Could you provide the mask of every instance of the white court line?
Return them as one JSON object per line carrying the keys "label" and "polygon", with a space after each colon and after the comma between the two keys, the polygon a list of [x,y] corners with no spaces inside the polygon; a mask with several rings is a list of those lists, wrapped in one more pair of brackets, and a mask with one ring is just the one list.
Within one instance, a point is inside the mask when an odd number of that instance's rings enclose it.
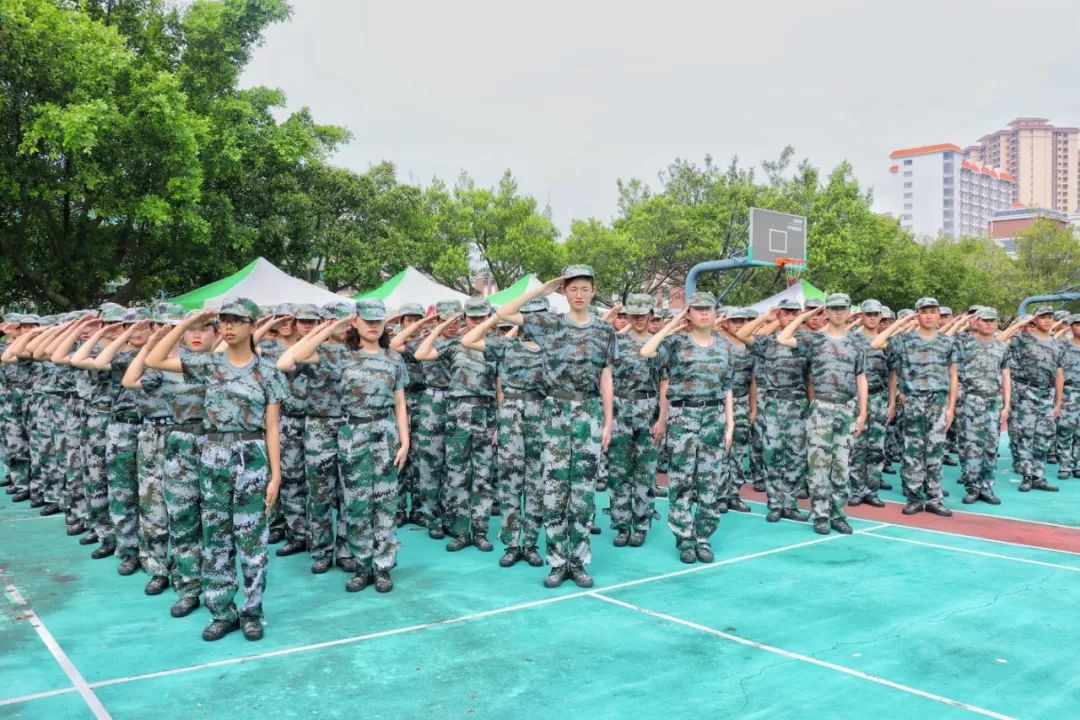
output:
{"label": "white court line", "polygon": [[847,536],[834,534],[801,542],[723,560],[708,564],[700,564],[680,570],[604,586],[596,590],[579,591],[571,593],[431,622],[345,638],[233,658],[149,673],[111,679],[91,683],[90,687],[95,688],[186,673],[200,670],[249,662],[267,658],[285,656],[309,651],[409,633],[442,626],[451,625],[584,597],[595,591],[607,592],[709,570],[719,567],[840,539]]}
{"label": "white court line", "polygon": [[47,520],[54,516],[33,516],[17,518],[6,518],[0,519],[0,521],[5,522],[17,522],[35,520]]}
{"label": "white court line", "polygon": [[1016,718],[919,689],[851,668],[761,643],[674,616],[635,605],[599,594],[600,591],[593,591],[587,594],[595,599],[677,624],[746,646],[817,666],[865,680],[954,707],[999,720],[1016,720]]}
{"label": "white court line", "polygon": [[7,593],[13,602],[18,605],[23,616],[28,620],[38,635],[72,683],[74,691],[78,692],[98,720],[112,719],[111,717],[79,671],[72,662],[8,576],[4,571],[0,569],[0,575]]}
{"label": "white court line", "polygon": [[863,533],[867,536],[895,542],[901,542],[921,546],[1004,560],[1075,572],[1080,572],[1080,567],[1071,566],[1001,554],[957,547],[885,535],[881,535],[867,531]]}

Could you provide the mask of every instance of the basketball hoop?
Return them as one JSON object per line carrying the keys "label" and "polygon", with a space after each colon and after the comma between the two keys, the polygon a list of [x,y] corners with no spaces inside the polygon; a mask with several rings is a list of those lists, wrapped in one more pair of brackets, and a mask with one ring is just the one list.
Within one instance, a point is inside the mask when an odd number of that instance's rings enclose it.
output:
{"label": "basketball hoop", "polygon": [[775,264],[779,269],[785,273],[787,284],[789,287],[798,282],[805,268],[806,260],[799,258],[785,257],[775,258]]}

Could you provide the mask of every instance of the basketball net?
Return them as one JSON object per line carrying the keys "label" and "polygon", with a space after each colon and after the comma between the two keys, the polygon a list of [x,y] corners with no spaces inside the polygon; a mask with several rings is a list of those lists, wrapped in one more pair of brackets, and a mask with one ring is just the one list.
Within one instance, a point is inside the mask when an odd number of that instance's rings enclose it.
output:
{"label": "basketball net", "polygon": [[800,279],[801,275],[805,268],[805,260],[798,258],[777,258],[775,261],[776,266],[785,273],[786,281],[789,287],[797,283]]}

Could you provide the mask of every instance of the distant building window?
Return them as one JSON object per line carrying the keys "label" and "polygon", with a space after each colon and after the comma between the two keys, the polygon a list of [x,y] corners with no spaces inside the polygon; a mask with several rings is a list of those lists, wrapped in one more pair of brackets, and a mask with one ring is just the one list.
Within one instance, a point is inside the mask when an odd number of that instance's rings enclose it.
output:
{"label": "distant building window", "polygon": [[911,166],[913,161],[910,159],[905,159],[903,162],[904,167]]}
{"label": "distant building window", "polygon": [[909,181],[904,183],[904,188],[907,189],[911,188],[912,186],[912,182]]}
{"label": "distant building window", "polygon": [[904,210],[909,211],[913,210],[913,204],[911,203],[906,203],[903,208]]}
{"label": "distant building window", "polygon": [[907,200],[912,199],[913,193],[909,192],[904,194],[904,199]]}
{"label": "distant building window", "polygon": [[908,170],[906,170],[903,174],[904,177],[911,177],[912,175],[912,171]]}

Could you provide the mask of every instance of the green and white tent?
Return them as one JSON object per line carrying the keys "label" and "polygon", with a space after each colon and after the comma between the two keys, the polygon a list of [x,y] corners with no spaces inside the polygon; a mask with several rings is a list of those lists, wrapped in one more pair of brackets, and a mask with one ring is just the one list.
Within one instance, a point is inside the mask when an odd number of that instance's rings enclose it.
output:
{"label": "green and white tent", "polygon": [[457,300],[464,302],[469,296],[436,282],[409,265],[403,270],[387,280],[377,288],[354,295],[352,299],[380,299],[391,312],[396,311],[402,304],[410,302],[418,303],[427,309],[440,300]]}
{"label": "green and white tent", "polygon": [[826,294],[814,286],[807,280],[801,279],[780,292],[751,306],[760,313],[766,312],[774,307],[781,301],[787,299],[794,299],[801,304],[805,305],[806,300],[813,298],[826,299]]}
{"label": "green and white tent", "polygon": [[287,274],[265,259],[260,257],[232,275],[172,299],[188,310],[219,307],[227,297],[246,297],[261,305],[272,305],[284,303],[309,303],[320,305],[344,299],[341,296]]}
{"label": "green and white tent", "polygon": [[[530,274],[520,279],[506,288],[490,295],[486,298],[492,306],[499,307],[542,285],[541,281],[534,275]],[[558,293],[553,293],[547,297],[552,310],[559,313],[567,313],[570,307],[564,296]]]}

